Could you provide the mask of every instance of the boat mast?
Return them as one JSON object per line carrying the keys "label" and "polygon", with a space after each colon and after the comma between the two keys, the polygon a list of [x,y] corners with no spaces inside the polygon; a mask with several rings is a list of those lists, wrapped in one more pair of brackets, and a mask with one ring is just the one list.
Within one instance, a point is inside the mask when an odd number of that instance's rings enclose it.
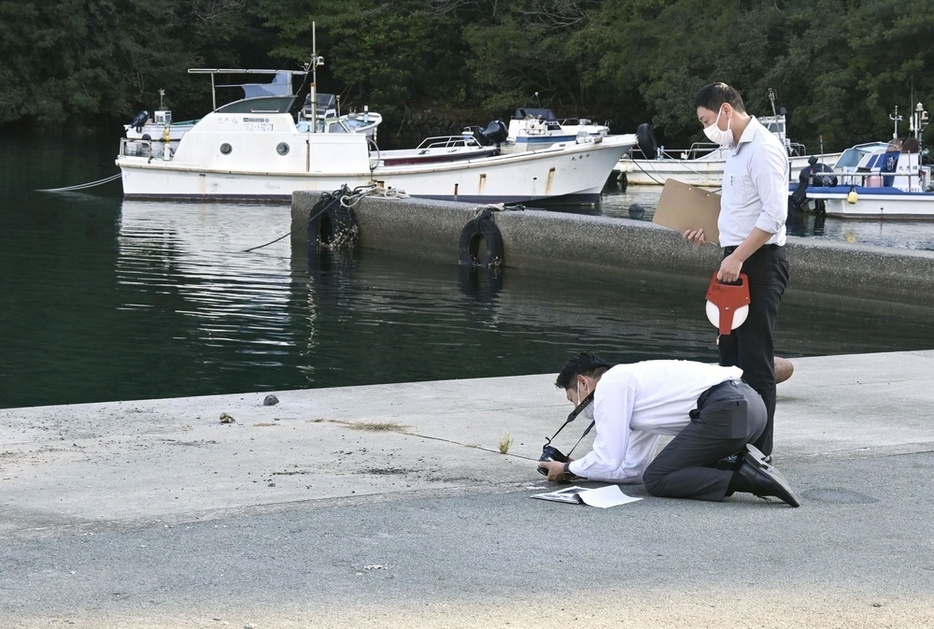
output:
{"label": "boat mast", "polygon": [[894,129],[892,139],[898,139],[898,122],[902,120],[902,116],[898,116],[898,107],[896,104],[894,114],[889,115],[890,119],[894,121]]}
{"label": "boat mast", "polygon": [[911,131],[916,139],[921,143],[922,137],[922,132],[929,122],[928,112],[924,108],[922,103],[918,102],[912,115],[909,122],[910,126],[909,130]]}
{"label": "boat mast", "polygon": [[312,74],[312,78],[310,84],[310,102],[312,110],[312,123],[310,128],[312,132],[317,132],[317,108],[317,67],[324,64],[324,58],[317,55],[316,44],[316,22],[312,21],[312,55],[309,68]]}

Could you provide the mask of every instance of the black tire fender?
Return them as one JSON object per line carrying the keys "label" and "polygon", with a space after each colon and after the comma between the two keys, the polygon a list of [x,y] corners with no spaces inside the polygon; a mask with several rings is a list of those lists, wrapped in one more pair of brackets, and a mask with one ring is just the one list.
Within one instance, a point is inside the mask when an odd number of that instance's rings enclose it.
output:
{"label": "black tire fender", "polygon": [[653,129],[649,123],[642,123],[637,128],[636,134],[637,138],[638,146],[645,159],[655,159],[658,146]]}
{"label": "black tire fender", "polygon": [[[488,211],[481,214],[466,224],[460,235],[458,245],[459,265],[487,268],[497,268],[503,266],[504,253],[503,238],[499,229],[492,219],[491,215]],[[485,251],[481,254],[480,244],[485,244]]]}
{"label": "black tire fender", "polygon": [[310,246],[315,246],[319,249],[336,249],[353,248],[357,241],[359,230],[354,212],[351,208],[342,206],[340,192],[331,194],[325,193],[316,205],[311,209],[307,226],[308,240]]}

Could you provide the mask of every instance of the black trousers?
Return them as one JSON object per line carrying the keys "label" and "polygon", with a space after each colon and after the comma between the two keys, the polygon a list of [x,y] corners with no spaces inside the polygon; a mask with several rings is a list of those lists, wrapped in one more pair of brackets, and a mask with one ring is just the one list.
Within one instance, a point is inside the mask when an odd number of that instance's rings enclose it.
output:
{"label": "black trousers", "polygon": [[760,436],[766,425],[767,411],[761,396],[746,383],[739,381],[728,381],[708,389],[698,400],[698,410],[692,412],[692,420],[656,457],[643,473],[643,483],[648,493],[655,496],[720,501],[724,499],[734,470],[715,467],[720,460],[742,450],[744,446]]}
{"label": "black trousers", "polygon": [[[784,247],[764,245],[743,263],[742,272],[747,275],[750,293],[749,313],[745,322],[728,335],[720,335],[718,341],[719,361],[722,366],[737,366],[743,369],[743,380],[761,395],[768,412],[768,421],[765,429],[754,445],[766,455],[771,455],[773,448],[773,429],[776,398],[776,388],[774,370],[774,334],[777,315],[783,294],[789,278],[789,261]],[[732,249],[726,248],[724,258]]]}

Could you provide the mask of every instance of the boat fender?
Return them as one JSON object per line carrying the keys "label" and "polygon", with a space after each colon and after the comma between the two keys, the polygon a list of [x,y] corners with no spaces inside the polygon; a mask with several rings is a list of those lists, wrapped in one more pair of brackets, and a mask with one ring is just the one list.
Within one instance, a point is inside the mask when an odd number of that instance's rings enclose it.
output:
{"label": "boat fender", "polygon": [[636,135],[639,148],[646,159],[654,159],[656,156],[658,145],[653,131],[651,127],[648,123],[642,123],[637,128]]}
{"label": "boat fender", "polygon": [[[504,254],[503,240],[500,230],[493,221],[491,210],[485,210],[466,224],[461,233],[458,245],[459,264],[465,266],[488,268],[497,268],[503,266]],[[481,244],[485,246],[481,251]]]}
{"label": "boat fender", "polygon": [[858,198],[858,194],[855,189],[851,189],[848,193],[846,199],[848,204],[853,205],[857,204]]}
{"label": "boat fender", "polygon": [[149,114],[148,110],[141,110],[133,119],[130,124],[130,127],[135,128],[137,132],[141,132],[143,126],[146,122],[148,120]]}
{"label": "boat fender", "polygon": [[332,193],[325,192],[309,213],[307,228],[309,245],[328,250],[351,249],[355,246],[359,235],[359,229],[353,209],[341,204],[342,190]]}

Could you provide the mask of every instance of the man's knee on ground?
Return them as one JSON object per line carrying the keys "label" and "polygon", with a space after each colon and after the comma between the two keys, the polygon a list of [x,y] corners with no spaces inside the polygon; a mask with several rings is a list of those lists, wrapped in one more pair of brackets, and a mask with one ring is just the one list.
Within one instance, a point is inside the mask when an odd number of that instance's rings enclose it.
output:
{"label": "man's knee on ground", "polygon": [[662,474],[650,464],[643,474],[643,484],[646,492],[653,496],[661,496],[663,490],[665,475]]}

